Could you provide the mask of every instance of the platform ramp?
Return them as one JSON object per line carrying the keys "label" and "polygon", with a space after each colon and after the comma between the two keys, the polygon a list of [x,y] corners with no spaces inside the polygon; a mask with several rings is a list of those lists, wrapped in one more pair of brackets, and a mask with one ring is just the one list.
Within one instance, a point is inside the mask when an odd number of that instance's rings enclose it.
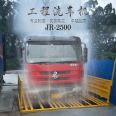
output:
{"label": "platform ramp", "polygon": [[[80,108],[97,107],[108,106],[109,104],[109,99],[111,87],[111,80],[102,79],[97,77],[89,76],[87,81],[87,85],[86,90],[88,94],[86,95],[78,94],[80,95],[74,95],[76,96],[72,98],[71,102],[66,102],[61,100],[57,100],[53,102],[44,102],[40,99],[38,99],[38,96],[34,96],[32,99],[32,96],[31,96],[25,92],[23,86],[23,82],[19,76],[18,82],[19,88],[19,106],[20,112],[32,112],[45,111],[50,110],[65,109],[76,108]],[[34,103],[33,101],[34,99]]]}

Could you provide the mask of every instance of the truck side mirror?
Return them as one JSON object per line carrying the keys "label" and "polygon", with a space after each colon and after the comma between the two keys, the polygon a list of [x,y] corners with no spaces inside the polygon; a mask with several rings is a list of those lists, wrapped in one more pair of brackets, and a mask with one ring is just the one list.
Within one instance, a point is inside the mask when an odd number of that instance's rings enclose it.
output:
{"label": "truck side mirror", "polygon": [[88,51],[87,47],[84,47],[83,50],[83,62],[86,63],[88,59],[87,60],[88,55]]}
{"label": "truck side mirror", "polygon": [[27,56],[29,56],[29,50],[27,48]]}
{"label": "truck side mirror", "polygon": [[27,42],[26,45],[26,56],[29,56],[29,47]]}

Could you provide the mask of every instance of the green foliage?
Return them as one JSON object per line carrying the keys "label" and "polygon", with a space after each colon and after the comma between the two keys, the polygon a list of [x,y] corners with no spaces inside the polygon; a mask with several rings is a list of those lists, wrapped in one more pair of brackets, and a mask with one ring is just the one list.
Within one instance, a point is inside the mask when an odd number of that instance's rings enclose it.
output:
{"label": "green foliage", "polygon": [[9,58],[11,59],[6,59],[7,68],[6,66],[7,70],[12,70],[10,69],[15,70],[19,69],[19,59],[17,58],[11,58],[13,59]]}
{"label": "green foliage", "polygon": [[5,51],[6,57],[6,68],[10,70],[17,68],[16,69],[18,68],[20,64],[18,59],[17,50],[18,44],[17,46],[16,42],[19,41],[17,37],[13,32],[13,23],[14,9],[16,4],[17,3],[9,0],[0,0],[0,33],[4,33],[5,35],[5,39],[6,43],[5,47],[6,47]]}
{"label": "green foliage", "polygon": [[[116,54],[115,56],[116,50],[116,36],[115,38],[116,34],[116,17],[115,8],[112,7],[112,3],[107,4],[104,8],[100,6],[97,6],[96,2],[97,3],[98,3],[97,0],[89,0],[89,1],[85,3],[87,7],[89,6],[90,9],[92,9],[94,5],[94,9],[96,10],[92,10],[92,15],[89,15],[88,18],[89,22],[88,23],[88,27],[90,31],[92,34],[92,40],[91,40],[93,44],[92,45],[92,51],[93,57],[98,58],[104,59],[105,58],[113,59],[116,58]],[[87,4],[91,4],[91,5],[87,5]]]}

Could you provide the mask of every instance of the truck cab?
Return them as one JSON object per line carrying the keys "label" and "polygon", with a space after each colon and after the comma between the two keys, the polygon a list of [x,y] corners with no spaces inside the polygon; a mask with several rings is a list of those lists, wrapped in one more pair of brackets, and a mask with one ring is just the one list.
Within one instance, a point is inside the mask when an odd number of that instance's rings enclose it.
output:
{"label": "truck cab", "polygon": [[45,85],[49,83],[49,84],[54,85],[63,85],[75,84],[80,84],[82,81],[84,73],[84,68],[83,64],[86,62],[87,58],[87,50],[86,45],[83,50],[82,45],[82,43],[80,38],[78,37],[45,37],[33,36],[29,36],[26,38],[25,45],[25,67],[27,74],[28,79],[30,83],[32,83],[36,85]]}

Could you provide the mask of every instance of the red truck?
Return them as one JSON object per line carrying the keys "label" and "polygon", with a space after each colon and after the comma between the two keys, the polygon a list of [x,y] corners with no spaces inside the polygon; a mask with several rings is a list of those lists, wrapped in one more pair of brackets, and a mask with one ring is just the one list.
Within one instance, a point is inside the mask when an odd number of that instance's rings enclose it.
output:
{"label": "red truck", "polygon": [[[81,84],[83,78],[84,72],[84,68],[83,64],[87,61],[87,49],[85,44],[80,41],[82,40],[78,37],[73,36],[71,37],[57,37],[53,36],[48,37],[30,36],[29,35],[26,39],[25,46],[25,56],[26,62],[25,67],[27,71],[28,78],[30,83],[32,83],[36,85],[44,85],[48,84],[55,85],[68,85]],[[84,47],[82,49],[82,45],[83,43]]]}

